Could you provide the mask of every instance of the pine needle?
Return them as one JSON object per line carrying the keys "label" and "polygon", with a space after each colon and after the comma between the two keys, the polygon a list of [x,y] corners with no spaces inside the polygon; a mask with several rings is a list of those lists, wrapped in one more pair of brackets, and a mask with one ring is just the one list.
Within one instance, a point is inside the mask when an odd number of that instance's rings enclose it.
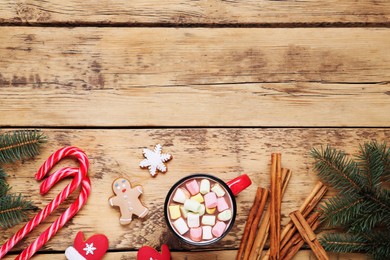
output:
{"label": "pine needle", "polygon": [[46,142],[46,137],[41,131],[37,130],[22,130],[18,131],[8,132],[0,135],[0,163],[10,163],[14,162],[18,160],[23,160],[31,158],[35,156],[39,153],[39,149],[42,143]]}
{"label": "pine needle", "polygon": [[321,207],[323,214],[322,220],[329,228],[336,228],[343,227],[344,233],[327,234],[320,240],[326,250],[338,252],[365,252],[372,255],[376,259],[390,259],[390,191],[385,188],[384,181],[389,180],[390,170],[390,148],[387,148],[385,143],[379,144],[374,141],[360,146],[360,154],[351,159],[344,153],[328,146],[324,149],[312,149],[312,156],[315,160],[315,169],[323,182],[336,189],[339,194],[328,200]]}
{"label": "pine needle", "polygon": [[12,194],[0,197],[0,227],[5,228],[9,228],[20,223],[20,222],[24,221],[28,219],[28,211],[37,209],[37,207],[33,206],[30,201],[25,200],[21,194],[18,195]]}

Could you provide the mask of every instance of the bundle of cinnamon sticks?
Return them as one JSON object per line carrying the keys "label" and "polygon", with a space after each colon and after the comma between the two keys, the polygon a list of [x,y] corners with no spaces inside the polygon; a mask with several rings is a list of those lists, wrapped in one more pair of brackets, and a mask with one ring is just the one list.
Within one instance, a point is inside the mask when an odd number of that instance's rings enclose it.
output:
{"label": "bundle of cinnamon sticks", "polygon": [[[299,250],[305,242],[309,244],[317,257],[320,259],[327,259],[326,253],[313,235],[313,231],[319,226],[319,213],[310,214],[325,194],[327,190],[326,186],[319,182],[317,184],[301,206],[298,211],[291,213],[291,220],[281,232],[281,205],[282,199],[292,174],[290,170],[281,167],[281,153],[273,153],[271,156],[271,191],[259,187],[247,220],[236,260],[261,259],[263,249],[269,234],[270,236],[270,248],[265,254],[262,259],[291,259]],[[270,197],[269,207],[265,210],[265,207],[268,197]]]}

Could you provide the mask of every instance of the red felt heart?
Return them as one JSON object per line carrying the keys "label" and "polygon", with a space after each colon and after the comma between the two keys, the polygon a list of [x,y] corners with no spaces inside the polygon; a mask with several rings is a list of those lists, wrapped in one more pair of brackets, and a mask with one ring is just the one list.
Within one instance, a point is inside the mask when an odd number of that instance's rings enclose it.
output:
{"label": "red felt heart", "polygon": [[80,255],[89,260],[98,260],[102,259],[102,258],[108,249],[108,240],[106,236],[101,234],[97,234],[92,236],[85,241],[84,242],[84,237],[83,232],[80,231],[76,236],[74,243],[74,247]]}
{"label": "red felt heart", "polygon": [[169,249],[167,245],[165,244],[164,243],[161,247],[161,254],[153,248],[148,246],[144,246],[141,248],[140,249],[137,254],[137,260],[170,260],[171,258]]}

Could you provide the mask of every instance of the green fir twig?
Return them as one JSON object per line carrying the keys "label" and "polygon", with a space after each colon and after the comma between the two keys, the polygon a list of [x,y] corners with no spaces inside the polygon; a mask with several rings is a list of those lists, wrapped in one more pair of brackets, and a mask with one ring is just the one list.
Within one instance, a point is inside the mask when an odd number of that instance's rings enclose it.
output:
{"label": "green fir twig", "polygon": [[39,148],[42,143],[46,142],[46,137],[41,131],[37,130],[19,130],[5,133],[0,136],[0,163],[10,163],[14,162],[18,160],[23,160],[31,158],[35,156],[39,153]]}
{"label": "green fir twig", "polygon": [[390,173],[390,150],[385,143],[380,144],[374,141],[360,146],[360,154],[351,159],[344,153],[328,146],[324,149],[312,149],[312,156],[315,160],[314,168],[323,182],[337,190],[338,194],[324,203],[321,208],[322,212],[322,220],[329,228],[344,228],[344,233],[325,234],[321,241],[326,250],[338,252],[365,252],[371,255],[376,259],[390,259],[390,192],[384,185],[388,180]]}
{"label": "green fir twig", "polygon": [[33,206],[31,202],[27,200],[20,194],[19,195],[11,194],[12,195],[7,195],[0,198],[0,227],[5,228],[9,228],[19,223],[28,219],[28,211],[37,209],[37,207]]}

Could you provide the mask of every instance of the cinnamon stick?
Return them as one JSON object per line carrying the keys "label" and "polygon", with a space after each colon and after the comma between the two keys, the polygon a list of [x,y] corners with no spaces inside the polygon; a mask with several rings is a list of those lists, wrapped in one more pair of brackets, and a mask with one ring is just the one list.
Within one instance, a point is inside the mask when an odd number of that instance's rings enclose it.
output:
{"label": "cinnamon stick", "polygon": [[329,260],[329,258],[326,252],[322,246],[320,244],[315,234],[299,210],[298,210],[291,213],[290,212],[290,217],[295,226],[305,242],[310,246],[317,259],[322,260]]}
{"label": "cinnamon stick", "polygon": [[[309,215],[318,204],[321,200],[327,191],[327,187],[323,183],[319,181],[302,204],[299,209],[299,210],[305,218]],[[284,228],[281,235],[281,241],[280,245],[282,249],[288,242],[291,238],[296,232],[296,228],[292,221],[289,221],[289,222]],[[270,255],[270,251],[269,249],[263,259],[264,260],[268,260]]]}
{"label": "cinnamon stick", "polygon": [[263,187],[262,192],[262,196],[259,207],[256,213],[255,218],[252,224],[250,229],[250,233],[248,237],[248,241],[244,252],[244,260],[248,260],[249,258],[250,252],[253,245],[258,226],[259,223],[263,214],[264,210],[268,197],[269,191]]}
{"label": "cinnamon stick", "polygon": [[275,260],[279,259],[280,243],[280,233],[281,211],[281,153],[271,154],[271,197],[270,206],[271,210],[270,215],[270,259]]}
{"label": "cinnamon stick", "polygon": [[[258,259],[260,258],[265,244],[268,237],[270,225],[270,212],[271,210],[269,206],[265,211],[263,219],[261,221],[260,226],[254,241],[250,254],[249,259]],[[282,172],[282,198],[286,190],[290,179],[292,174],[290,170],[288,169],[283,169]]]}
{"label": "cinnamon stick", "polygon": [[256,213],[258,210],[260,202],[262,198],[262,195],[263,191],[261,187],[258,187],[256,193],[254,201],[249,213],[246,223],[238,252],[236,258],[236,260],[240,260],[241,259],[245,249],[246,245],[253,221],[254,221]]}
{"label": "cinnamon stick", "polygon": [[[292,259],[294,255],[298,252],[305,242],[304,241],[299,233],[295,233],[293,237],[291,239],[281,250],[281,251],[280,255],[281,259],[286,260]],[[307,218],[307,221],[313,231],[315,231],[319,225],[320,222],[319,217],[320,214],[317,212],[315,212]]]}

